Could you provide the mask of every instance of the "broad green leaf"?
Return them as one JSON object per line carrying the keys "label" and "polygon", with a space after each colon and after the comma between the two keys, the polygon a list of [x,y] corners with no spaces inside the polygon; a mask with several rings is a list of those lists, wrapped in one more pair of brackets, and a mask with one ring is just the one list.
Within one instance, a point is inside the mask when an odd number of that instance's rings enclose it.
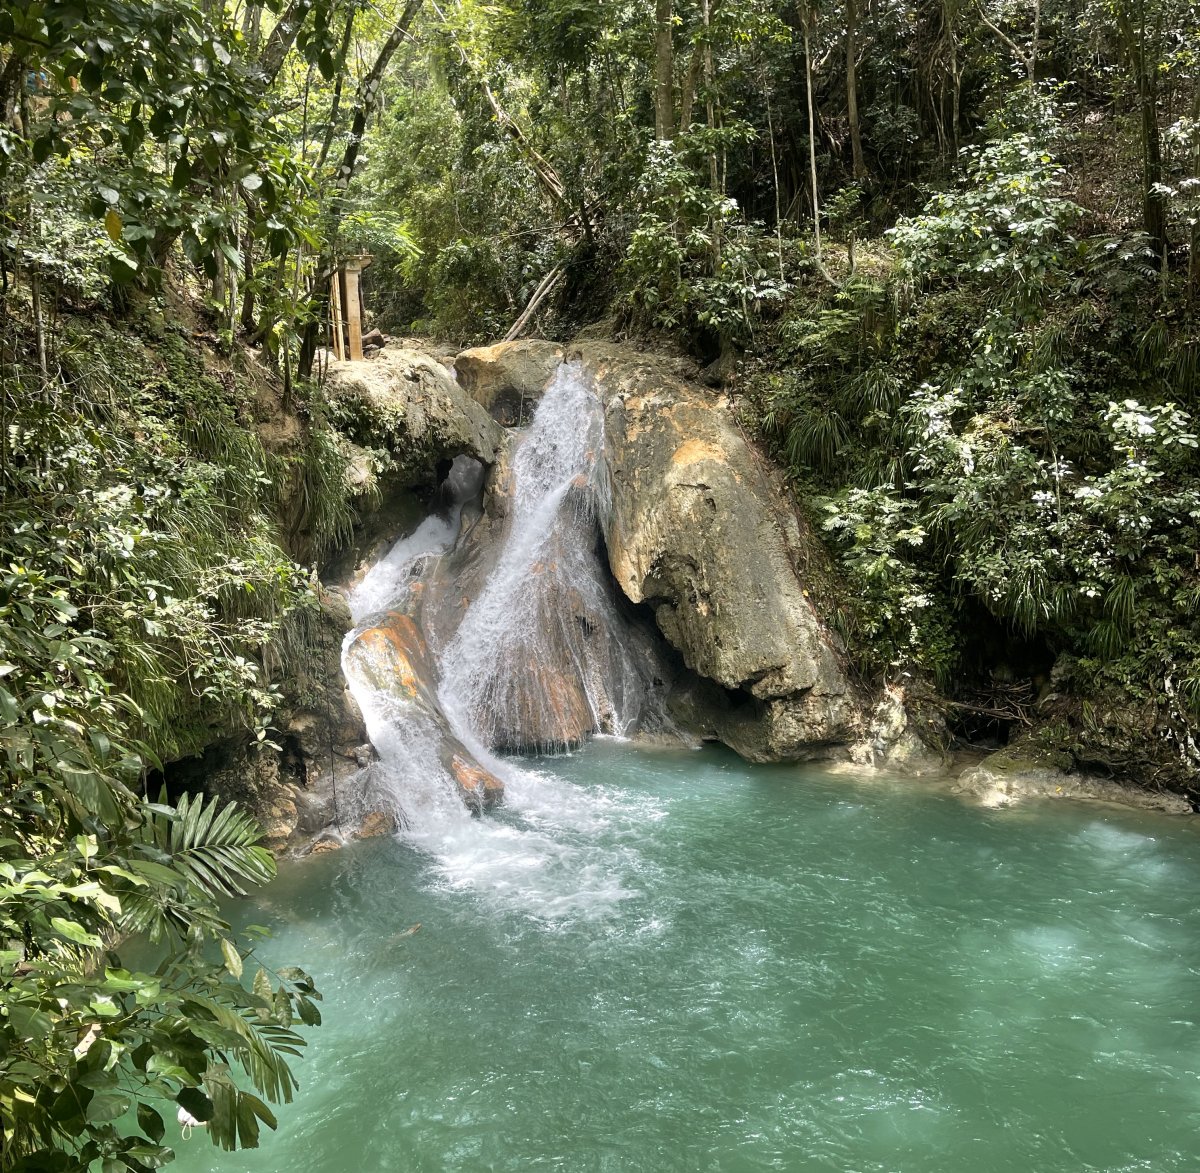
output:
{"label": "broad green leaf", "polygon": [[240,978],[243,971],[243,960],[236,946],[226,938],[222,938],[220,945],[224,960],[225,967],[234,978]]}
{"label": "broad green leaf", "polygon": [[59,935],[74,943],[91,947],[100,947],[103,943],[100,937],[90,932],[76,922],[67,920],[61,917],[51,917],[50,924]]}
{"label": "broad green leaf", "polygon": [[114,1093],[101,1093],[94,1096],[88,1106],[86,1114],[88,1120],[97,1123],[102,1123],[118,1119],[128,1111],[131,1105],[130,1097],[122,1094]]}

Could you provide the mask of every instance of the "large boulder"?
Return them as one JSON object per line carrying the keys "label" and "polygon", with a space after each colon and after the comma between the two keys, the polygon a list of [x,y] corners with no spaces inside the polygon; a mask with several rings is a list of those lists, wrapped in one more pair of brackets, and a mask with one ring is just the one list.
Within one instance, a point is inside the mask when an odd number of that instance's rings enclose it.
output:
{"label": "large boulder", "polygon": [[454,366],[459,382],[469,395],[504,426],[518,426],[528,423],[545,389],[563,359],[563,349],[556,344],[541,340],[522,340],[468,349],[455,356]]}
{"label": "large boulder", "polygon": [[720,738],[751,760],[798,760],[852,741],[861,724],[861,703],[842,665],[835,637],[822,624],[797,569],[805,539],[778,476],[745,440],[727,399],[678,378],[667,365],[617,345],[587,342],[573,351],[596,381],[605,406],[605,452],[611,486],[611,507],[604,522],[610,568],[628,599],[652,607],[659,628],[692,670],[732,694],[724,711],[712,711],[709,720]]}
{"label": "large boulder", "polygon": [[[331,363],[325,391],[339,414],[339,427],[354,446],[351,474],[360,490],[384,493],[408,486],[437,484],[447,464],[460,454],[470,455],[490,466],[505,443],[504,431],[475,400],[460,387],[446,367],[428,355],[410,349],[389,347],[366,361]],[[372,450],[384,450],[389,458],[382,467],[371,461]]]}

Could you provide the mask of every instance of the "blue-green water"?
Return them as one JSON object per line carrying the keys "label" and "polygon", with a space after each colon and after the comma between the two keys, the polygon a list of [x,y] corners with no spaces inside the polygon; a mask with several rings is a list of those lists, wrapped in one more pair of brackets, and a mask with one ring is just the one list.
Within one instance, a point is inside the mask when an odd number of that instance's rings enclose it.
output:
{"label": "blue-green water", "polygon": [[986,811],[936,790],[799,768],[749,768],[724,752],[652,752],[604,741],[577,755],[542,763],[504,815],[410,842],[385,838],[284,868],[280,880],[236,916],[274,927],[268,959],[307,966],[325,992],[324,1020],[298,1070],[303,1089],[257,1153],[218,1154],[201,1133],[178,1145],[180,1170],[352,1173],[461,1170],[668,1171],[832,1170],[841,1173],[1035,1173],[1200,1169],[1200,839],[1191,823],[1096,806],[1055,804]]}

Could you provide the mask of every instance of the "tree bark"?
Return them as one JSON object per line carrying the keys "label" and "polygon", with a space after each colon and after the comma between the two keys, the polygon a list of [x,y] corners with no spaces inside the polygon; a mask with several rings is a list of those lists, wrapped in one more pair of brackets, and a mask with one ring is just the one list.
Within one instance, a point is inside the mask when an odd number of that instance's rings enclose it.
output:
{"label": "tree bark", "polygon": [[[1166,233],[1166,208],[1164,196],[1156,189],[1162,178],[1161,139],[1158,122],[1157,52],[1151,60],[1144,0],[1136,0],[1138,6],[1136,27],[1127,0],[1117,9],[1117,26],[1136,82],[1139,107],[1142,156],[1142,172],[1143,229],[1149,238],[1157,260],[1165,266],[1167,244]],[[1157,47],[1161,30],[1160,24],[1154,34]]]}
{"label": "tree bark", "polygon": [[820,211],[815,145],[815,124],[810,22],[811,14],[807,7],[802,4],[800,10],[803,32],[805,63],[811,192],[815,255],[818,266],[822,265],[822,250],[819,217]]}
{"label": "tree bark", "polygon": [[[1148,59],[1147,32],[1143,13],[1139,53],[1139,87],[1141,102],[1141,121],[1143,145],[1143,201],[1145,230],[1165,271],[1167,243],[1165,197],[1159,189],[1162,179],[1161,140],[1158,117],[1158,65],[1156,52],[1153,60]],[[1161,25],[1155,31],[1154,45],[1158,44]]]}
{"label": "tree bark", "polygon": [[330,111],[323,140],[315,170],[318,175],[323,170],[336,130],[344,84],[346,62],[352,37],[355,13],[355,9],[351,9],[347,16],[341,44],[339,61],[340,66],[335,82]]}
{"label": "tree bark", "polygon": [[655,41],[655,82],[654,99],[656,140],[669,142],[675,135],[673,77],[673,23],[672,0],[656,0],[655,9],[656,32]]}
{"label": "tree bark", "polygon": [[854,179],[862,179],[867,173],[863,153],[858,105],[856,68],[857,64],[857,0],[846,0],[846,85],[848,118],[852,152],[852,171]]}
{"label": "tree bark", "polygon": [[258,63],[258,70],[265,87],[274,81],[282,67],[288,53],[314,4],[314,0],[291,0],[269,36]]}

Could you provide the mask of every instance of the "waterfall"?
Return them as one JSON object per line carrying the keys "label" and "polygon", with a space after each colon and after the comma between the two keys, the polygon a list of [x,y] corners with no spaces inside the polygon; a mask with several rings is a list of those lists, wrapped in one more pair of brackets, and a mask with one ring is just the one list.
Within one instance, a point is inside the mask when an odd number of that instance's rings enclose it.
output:
{"label": "waterfall", "polygon": [[603,415],[577,364],[561,366],[515,452],[509,527],[498,560],[481,593],[472,602],[442,658],[441,704],[449,716],[490,748],[557,750],[576,744],[595,731],[625,735],[637,719],[645,699],[645,685],[626,644],[610,578],[597,553],[599,517],[608,506],[603,463]]}
{"label": "waterfall", "polygon": [[[390,807],[409,841],[429,851],[453,882],[517,891],[567,868],[578,878],[578,864],[565,859],[589,840],[578,833],[605,820],[604,802],[503,753],[572,749],[594,734],[626,735],[655,716],[665,670],[646,625],[625,609],[607,567],[599,531],[607,499],[602,407],[576,364],[561,366],[526,430],[514,434],[509,460],[493,470],[488,512],[479,505],[483,469],[469,457],[456,459],[434,512],[374,566],[348,599],[357,628],[346,637],[342,663],[380,759],[371,769],[365,800],[368,807]],[[473,820],[458,791],[479,777],[503,783],[506,802],[499,817]],[[595,879],[608,902],[625,896],[603,867]]]}

